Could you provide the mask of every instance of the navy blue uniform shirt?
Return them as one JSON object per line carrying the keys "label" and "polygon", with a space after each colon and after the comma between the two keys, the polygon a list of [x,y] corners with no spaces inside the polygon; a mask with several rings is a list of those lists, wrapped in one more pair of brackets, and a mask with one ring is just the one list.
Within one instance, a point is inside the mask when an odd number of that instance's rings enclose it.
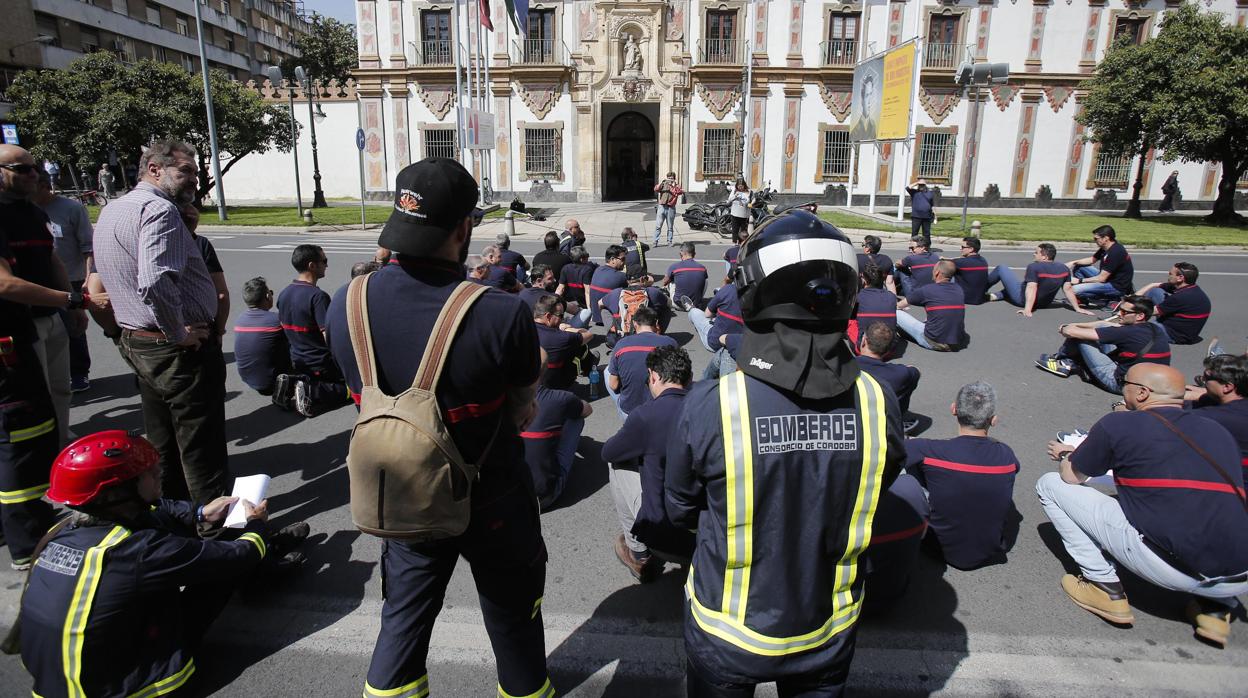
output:
{"label": "navy blue uniform shirt", "polygon": [[646,360],[650,352],[661,346],[679,346],[673,338],[652,332],[643,332],[622,337],[615,345],[608,367],[609,371],[620,379],[619,402],[620,409],[627,413],[631,412],[642,404],[650,400]]}
{"label": "navy blue uniform shirt", "polygon": [[883,271],[885,276],[893,274],[894,270],[893,260],[888,256],[882,253],[870,254],[861,252],[857,254],[858,271],[860,272],[870,265],[875,265]]}
{"label": "navy blue uniform shirt", "polygon": [[255,390],[266,393],[272,391],[277,374],[289,372],[290,366],[289,346],[279,318],[274,312],[250,307],[239,316],[234,327],[234,360],[239,374],[244,383]]}
{"label": "navy blue uniform shirt", "polygon": [[604,461],[616,464],[640,458],[641,503],[630,532],[641,541],[662,551],[679,555],[690,555],[693,547],[694,536],[688,529],[679,527],[670,521],[664,508],[664,478],[666,467],[666,452],[671,433],[684,402],[687,390],[670,387],[654,399],[647,401],[629,414],[622,428],[602,445],[601,457]]}
{"label": "navy blue uniform shirt", "polygon": [[727,249],[722,259],[729,265],[729,274],[731,274],[733,269],[737,266],[739,254],[740,245],[734,245]]}
{"label": "navy blue uniform shirt", "polygon": [[633,271],[648,271],[648,265],[643,262],[644,252],[651,250],[650,246],[639,241],[628,241],[620,243],[626,250],[626,269]]}
{"label": "navy blue uniform shirt", "polygon": [[915,476],[929,493],[931,527],[949,564],[960,569],[970,569],[988,563],[1004,552],[1003,536],[1007,517],[1013,507],[1012,491],[1019,464],[1017,457],[1007,445],[988,437],[960,436],[949,440],[911,439],[906,440],[906,471]]}
{"label": "navy blue uniform shirt", "polygon": [[744,332],[744,323],[740,304],[735,284],[728,283],[719,288],[707,305],[707,310],[715,314],[708,336],[708,341],[712,348],[718,349],[721,345],[718,339],[725,334],[740,334]]}
{"label": "navy blue uniform shirt", "polygon": [[[481,480],[472,493],[484,501],[521,483],[532,483],[523,460],[523,447],[518,430],[503,410],[509,388],[531,386],[538,378],[540,355],[535,321],[520,300],[509,294],[490,289],[472,305],[456,336],[435,392],[450,434],[466,461],[481,464]],[[389,396],[410,389],[436,319],[449,296],[463,278],[462,266],[445,260],[400,258],[401,264],[391,264],[371,276],[367,296],[378,371],[378,386]],[[329,342],[357,404],[361,383],[346,320],[347,284],[337,291],[328,316]],[[482,451],[494,439],[484,463],[480,462]]]}
{"label": "navy blue uniform shirt", "polygon": [[903,258],[900,263],[899,270],[910,273],[916,288],[933,283],[932,274],[935,266],[940,260],[940,256],[933,252],[911,254]]}
{"label": "navy blue uniform shirt", "polygon": [[934,217],[933,212],[934,192],[929,189],[918,190],[914,188],[906,187],[905,189],[911,198],[911,217],[914,219],[930,219]]}
{"label": "navy blue uniform shirt", "polygon": [[1062,263],[1054,261],[1047,261],[1043,262],[1033,262],[1026,267],[1024,278],[1024,284],[1033,283],[1037,284],[1036,297],[1034,309],[1039,309],[1048,307],[1067,281],[1071,278],[1070,270]]}
{"label": "navy blue uniform shirt", "polygon": [[903,414],[909,410],[910,399],[921,377],[920,372],[917,368],[905,365],[881,361],[872,357],[859,354],[856,358],[859,366],[883,384],[889,386],[897,398]]}
{"label": "navy blue uniform shirt", "polygon": [[559,280],[562,269],[572,262],[567,256],[555,250],[543,250],[535,255],[533,261],[534,266],[541,264],[549,266],[556,280]]}
{"label": "navy blue uniform shirt", "polygon": [[627,283],[627,278],[624,272],[602,265],[594,270],[589,284],[590,290],[590,308],[594,321],[599,324],[605,324],[600,315],[598,303],[606,294],[615,289],[624,287]]}
{"label": "navy blue uniform shirt", "polygon": [[484,284],[491,287],[510,292],[514,292],[517,282],[515,274],[502,265],[490,265],[489,270],[485,278],[480,281]]}
{"label": "navy blue uniform shirt", "polygon": [[1223,426],[1236,441],[1239,448],[1245,482],[1248,482],[1248,399],[1241,399],[1223,404],[1203,404],[1199,400],[1193,407],[1199,415],[1212,420]]}
{"label": "navy blue uniform shirt", "polygon": [[1191,285],[1178,289],[1169,284],[1163,284],[1162,289],[1169,294],[1156,309],[1159,321],[1166,330],[1173,343],[1182,345],[1199,343],[1202,339],[1200,334],[1211,314],[1211,300],[1199,286]]}
{"label": "navy blue uniform shirt", "polygon": [[1129,523],[1153,543],[1168,551],[1192,570],[1208,576],[1234,575],[1248,571],[1248,515],[1242,506],[1243,484],[1241,469],[1233,467],[1240,457],[1236,442],[1222,426],[1200,415],[1202,411],[1185,411],[1178,408],[1152,408],[1201,447],[1230,475],[1235,485],[1228,484],[1206,460],[1152,416],[1139,411],[1111,412],[1100,419],[1070,458],[1075,469],[1084,475],[1099,476],[1112,469],[1119,503]]}
{"label": "navy blue uniform shirt", "polygon": [[1108,250],[1098,249],[1094,254],[1094,259],[1100,262],[1100,270],[1109,272],[1108,282],[1122,295],[1130,295],[1133,291],[1133,264],[1129,254],[1121,243],[1115,242]]}
{"label": "navy blue uniform shirt", "polygon": [[554,295],[552,292],[540,287],[535,286],[531,287],[527,287],[521,290],[518,295],[522,302],[529,308],[530,312],[534,311],[536,303],[542,297],[546,295]]}
{"label": "navy blue uniform shirt", "polygon": [[529,268],[528,262],[522,254],[509,249],[500,250],[500,262],[498,266],[502,267],[516,276],[520,276],[520,272],[526,273]]}
{"label": "navy blue uniform shirt", "polygon": [[[13,265],[15,275],[29,282],[52,289],[60,289],[54,266],[55,251],[50,219],[42,208],[26,200],[20,200],[13,202],[0,204],[0,217],[7,232],[9,256],[17,260]],[[27,312],[33,317],[45,317],[58,313],[57,308],[42,306],[30,306]]]}
{"label": "navy blue uniform shirt", "polygon": [[1095,328],[1099,342],[1114,345],[1115,349],[1110,355],[1118,365],[1116,373],[1117,380],[1121,381],[1131,367],[1138,363],[1154,363],[1169,365],[1171,357],[1168,338],[1165,330],[1155,323],[1145,322],[1118,327],[1110,326]]}
{"label": "navy blue uniform shirt", "polygon": [[569,262],[558,274],[559,283],[565,287],[563,296],[565,301],[574,301],[583,305],[585,301],[585,290],[589,285],[596,266],[590,263]]}
{"label": "navy blue uniform shirt", "polygon": [[581,334],[566,331],[535,322],[539,345],[547,352],[547,361],[542,380],[543,386],[559,389],[567,389],[575,382],[577,371],[576,365],[573,361],[583,344]]}
{"label": "navy blue uniform shirt", "polygon": [[540,500],[545,500],[553,491],[562,472],[557,456],[558,447],[564,426],[570,420],[581,418],[584,408],[581,400],[569,391],[540,387],[536,394],[537,411],[532,421],[520,435],[524,442],[525,459],[533,480],[535,493]]}
{"label": "navy blue uniform shirt", "polygon": [[969,256],[959,257],[952,260],[957,270],[953,279],[963,290],[966,304],[973,305],[983,304],[988,286],[989,264],[982,256],[975,254]]}
{"label": "navy blue uniform shirt", "polygon": [[333,360],[323,335],[330,298],[326,292],[311,283],[295,279],[282,291],[277,300],[278,313],[289,344],[292,364],[296,371],[317,372],[332,368]]}
{"label": "navy blue uniform shirt", "polygon": [[693,259],[678,261],[670,265],[666,273],[675,287],[674,298],[678,299],[682,296],[686,296],[693,300],[696,305],[700,305],[704,297],[708,276],[708,272],[705,266]]}
{"label": "navy blue uniform shirt", "polygon": [[911,305],[924,307],[927,314],[924,330],[925,337],[931,341],[953,346],[961,345],[965,338],[965,310],[963,292],[959,286],[950,282],[929,284],[916,289],[906,297]]}
{"label": "navy blue uniform shirt", "polygon": [[859,331],[864,332],[873,322],[883,322],[891,328],[896,330],[897,295],[885,289],[868,287],[860,290],[857,297],[857,304],[855,316],[859,324]]}

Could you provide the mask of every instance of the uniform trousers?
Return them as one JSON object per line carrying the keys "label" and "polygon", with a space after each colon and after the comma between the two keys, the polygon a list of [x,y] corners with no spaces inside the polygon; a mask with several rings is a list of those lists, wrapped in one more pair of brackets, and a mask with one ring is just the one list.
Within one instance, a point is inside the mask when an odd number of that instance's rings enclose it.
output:
{"label": "uniform trousers", "polygon": [[58,313],[46,316],[32,318],[38,334],[38,341],[33,345],[42,365],[47,386],[58,422],[58,446],[69,442],[69,415],[71,396],[70,359],[70,344],[65,325]]}
{"label": "uniform trousers", "polygon": [[14,562],[23,562],[30,558],[38,541],[55,521],[53,507],[42,498],[48,487],[51,464],[60,451],[54,413],[33,343],[14,345],[14,365],[1,367],[4,405],[0,406],[0,523]]}

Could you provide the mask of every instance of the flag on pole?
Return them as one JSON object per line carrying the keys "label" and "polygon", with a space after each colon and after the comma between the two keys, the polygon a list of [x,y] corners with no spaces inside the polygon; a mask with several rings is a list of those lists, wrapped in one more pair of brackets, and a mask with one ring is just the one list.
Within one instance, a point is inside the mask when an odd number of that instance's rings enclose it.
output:
{"label": "flag on pole", "polygon": [[506,6],[513,25],[518,33],[522,38],[527,36],[529,8],[529,0],[505,0]]}
{"label": "flag on pole", "polygon": [[491,9],[489,4],[489,0],[479,0],[479,13],[482,25],[490,31],[494,31],[491,15]]}

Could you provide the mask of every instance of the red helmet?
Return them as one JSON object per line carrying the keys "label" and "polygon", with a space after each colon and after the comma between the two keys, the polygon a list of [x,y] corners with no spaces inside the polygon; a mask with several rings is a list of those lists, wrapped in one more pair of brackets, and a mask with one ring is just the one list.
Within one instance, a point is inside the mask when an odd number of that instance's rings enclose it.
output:
{"label": "red helmet", "polygon": [[159,453],[145,438],[132,435],[123,430],[108,430],[77,439],[63,450],[53,463],[48,499],[72,506],[82,505],[91,501],[106,487],[132,479],[156,465],[160,459]]}

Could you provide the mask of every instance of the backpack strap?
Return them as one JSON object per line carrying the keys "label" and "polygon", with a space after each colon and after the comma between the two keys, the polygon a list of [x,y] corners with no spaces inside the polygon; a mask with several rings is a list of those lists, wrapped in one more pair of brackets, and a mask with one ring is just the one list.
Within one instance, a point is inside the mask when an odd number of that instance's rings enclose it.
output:
{"label": "backpack strap", "polygon": [[376,385],[375,357],[367,304],[367,288],[372,272],[354,278],[348,287],[346,312],[349,333],[361,380],[361,389]]}
{"label": "backpack strap", "polygon": [[489,287],[469,281],[463,281],[455,289],[444,305],[433,327],[412,387],[432,392],[437,384],[459,327],[473,303],[488,291]]}

